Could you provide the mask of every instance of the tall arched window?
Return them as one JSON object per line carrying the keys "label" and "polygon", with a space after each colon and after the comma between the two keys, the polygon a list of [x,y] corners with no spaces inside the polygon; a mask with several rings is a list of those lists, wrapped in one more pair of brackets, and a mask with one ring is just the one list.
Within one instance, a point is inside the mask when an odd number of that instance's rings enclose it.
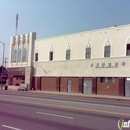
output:
{"label": "tall arched window", "polygon": [[126,46],[126,56],[130,56],[130,44],[129,42]]}
{"label": "tall arched window", "polygon": [[16,62],[17,60],[17,50],[15,48],[13,55],[13,62]]}
{"label": "tall arched window", "polygon": [[36,61],[40,60],[38,58],[38,49],[36,49],[35,52],[35,58],[34,56],[35,60]]}
{"label": "tall arched window", "polygon": [[52,47],[49,53],[49,60],[52,61],[53,59],[53,50]]}
{"label": "tall arched window", "polygon": [[130,37],[127,41],[126,46],[126,56],[130,56]]}
{"label": "tall arched window", "polygon": [[21,49],[19,49],[18,52],[18,62],[21,62],[21,56],[22,52],[21,54]]}
{"label": "tall arched window", "polygon": [[66,60],[70,60],[71,56],[71,51],[69,46],[68,45],[66,52]]}
{"label": "tall arched window", "polygon": [[104,57],[110,57],[111,55],[111,46],[109,41],[105,44],[104,49]]}
{"label": "tall arched window", "polygon": [[25,47],[23,50],[23,55],[22,59],[23,57],[22,61],[25,62],[27,61],[27,57],[26,59],[27,55],[27,51]]}
{"label": "tall arched window", "polygon": [[91,58],[91,47],[89,43],[88,43],[86,47],[85,54],[85,58],[87,59]]}

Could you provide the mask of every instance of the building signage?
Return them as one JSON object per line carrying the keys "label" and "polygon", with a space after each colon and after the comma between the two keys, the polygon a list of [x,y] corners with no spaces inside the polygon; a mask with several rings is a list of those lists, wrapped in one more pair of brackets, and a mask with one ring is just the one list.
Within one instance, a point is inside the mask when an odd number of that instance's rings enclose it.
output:
{"label": "building signage", "polygon": [[[96,63],[92,63],[91,62],[90,67],[101,68],[118,68],[118,64],[119,66],[118,62],[113,63],[113,64],[109,62],[110,63],[100,63],[102,64]],[[125,66],[125,62],[122,62],[121,65],[124,66]]]}

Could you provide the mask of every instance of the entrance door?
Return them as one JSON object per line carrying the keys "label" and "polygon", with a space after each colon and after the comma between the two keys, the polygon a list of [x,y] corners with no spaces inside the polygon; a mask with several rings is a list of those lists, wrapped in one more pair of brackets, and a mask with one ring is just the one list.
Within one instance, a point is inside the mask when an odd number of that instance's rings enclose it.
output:
{"label": "entrance door", "polygon": [[130,81],[125,81],[125,95],[126,97],[130,97]]}
{"label": "entrance door", "polygon": [[71,91],[71,80],[67,80],[67,88],[69,94]]}
{"label": "entrance door", "polygon": [[84,80],[83,89],[83,93],[86,94],[92,94],[92,81],[88,80]]}

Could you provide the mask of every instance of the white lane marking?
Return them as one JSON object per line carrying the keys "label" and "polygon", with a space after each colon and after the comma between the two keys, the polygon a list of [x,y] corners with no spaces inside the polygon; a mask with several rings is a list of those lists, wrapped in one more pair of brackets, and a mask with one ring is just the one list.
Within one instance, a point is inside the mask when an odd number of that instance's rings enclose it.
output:
{"label": "white lane marking", "polygon": [[1,125],[4,127],[15,130],[22,130],[14,127],[13,127],[5,125]]}
{"label": "white lane marking", "polygon": [[60,115],[58,115],[47,113],[40,112],[36,112],[37,114],[41,114],[53,116],[59,117],[63,118],[74,119],[73,117],[64,116]]}

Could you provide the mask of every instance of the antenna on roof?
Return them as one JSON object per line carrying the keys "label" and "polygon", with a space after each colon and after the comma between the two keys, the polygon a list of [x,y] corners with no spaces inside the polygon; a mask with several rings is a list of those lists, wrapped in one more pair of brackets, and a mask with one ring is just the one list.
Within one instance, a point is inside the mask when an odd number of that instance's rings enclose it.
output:
{"label": "antenna on roof", "polygon": [[18,35],[18,14],[16,14],[16,28],[15,35]]}

